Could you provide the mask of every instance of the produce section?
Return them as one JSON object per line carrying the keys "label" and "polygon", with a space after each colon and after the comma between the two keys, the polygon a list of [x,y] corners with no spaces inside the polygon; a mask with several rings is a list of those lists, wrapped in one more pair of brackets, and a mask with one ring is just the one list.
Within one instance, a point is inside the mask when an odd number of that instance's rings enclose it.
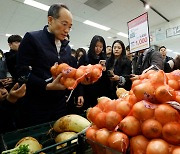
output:
{"label": "produce section", "polygon": [[[62,117],[55,122],[32,127],[33,128],[28,128],[15,132],[4,134],[2,137],[2,141],[4,150],[9,150],[15,148],[16,153],[18,153],[17,145],[20,150],[25,150],[26,152],[33,151],[27,139],[31,139],[31,142],[40,142],[36,146],[36,153],[66,153],[79,152],[79,149],[83,154],[88,154],[93,152],[99,154],[111,154],[122,153],[124,154],[129,153],[133,154],[138,153],[156,154],[163,153],[174,154],[179,153],[180,149],[179,147],[180,143],[180,116],[179,112],[180,104],[179,106],[180,88],[180,71],[176,69],[176,71],[169,73],[151,71],[143,75],[139,76],[139,80],[134,81],[131,90],[127,91],[121,88],[118,88],[116,93],[119,98],[115,100],[103,96],[103,97],[98,98],[98,104],[87,111],[87,119],[81,116],[73,114]],[[16,134],[14,139],[11,140],[11,136]],[[7,153],[7,151],[2,153]]]}
{"label": "produce section", "polygon": [[75,152],[79,150],[79,146],[77,141],[78,139],[78,135],[84,134],[85,130],[89,125],[90,127],[90,123],[88,120],[81,116],[77,115],[68,115],[59,119],[55,122],[47,123],[27,128],[13,132],[6,133],[1,136],[0,144],[0,148],[3,152],[2,153],[4,154],[12,152],[12,154],[22,154],[23,150],[23,154],[34,153],[54,153],[70,153]]}
{"label": "produce section", "polygon": [[[173,153],[178,150],[180,143],[180,116],[179,111],[180,103],[179,99],[180,81],[180,70],[176,70],[170,73],[165,73],[161,70],[157,72],[155,71],[149,71],[146,73],[139,76],[139,80],[136,80],[133,82],[131,90],[129,92],[121,88],[116,90],[117,96],[120,98],[116,100],[112,100],[106,97],[102,97],[98,99],[98,103],[95,107],[88,109],[87,117],[93,124],[86,132],[86,137],[92,141],[96,144],[96,142],[120,152],[125,153],[130,149],[131,154],[137,153],[158,154]],[[94,146],[92,142],[92,147],[95,153],[101,154],[100,146]]]}

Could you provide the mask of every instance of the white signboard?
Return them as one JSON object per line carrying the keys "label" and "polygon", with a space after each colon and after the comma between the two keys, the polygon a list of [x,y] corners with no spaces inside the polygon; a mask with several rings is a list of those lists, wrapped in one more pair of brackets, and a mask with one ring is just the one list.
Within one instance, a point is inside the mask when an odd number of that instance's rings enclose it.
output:
{"label": "white signboard", "polygon": [[148,23],[148,15],[149,14],[145,13],[140,16],[128,22],[128,31],[129,39],[130,51],[131,53],[134,52],[149,48],[150,46],[149,28]]}

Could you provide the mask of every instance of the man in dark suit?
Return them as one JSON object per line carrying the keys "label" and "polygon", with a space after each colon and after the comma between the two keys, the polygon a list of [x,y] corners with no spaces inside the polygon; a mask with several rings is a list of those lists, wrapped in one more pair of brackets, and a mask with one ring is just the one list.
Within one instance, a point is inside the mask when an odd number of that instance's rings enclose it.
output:
{"label": "man in dark suit", "polygon": [[[42,123],[50,121],[56,120],[62,116],[66,115],[67,113],[65,98],[66,91],[64,86],[59,83],[61,75],[59,75],[54,81],[51,74],[50,69],[56,62],[61,63],[65,63],[69,64],[71,54],[68,45],[69,41],[65,40],[65,38],[68,34],[72,26],[72,15],[67,6],[60,4],[55,4],[50,7],[48,13],[48,25],[45,26],[43,30],[35,31],[26,33],[20,45],[17,59],[18,69],[18,76],[28,76],[27,87],[27,92],[25,96],[24,101],[20,109],[20,119],[21,127],[25,127]],[[27,69],[22,69],[26,67]],[[28,68],[33,68],[29,70]]]}

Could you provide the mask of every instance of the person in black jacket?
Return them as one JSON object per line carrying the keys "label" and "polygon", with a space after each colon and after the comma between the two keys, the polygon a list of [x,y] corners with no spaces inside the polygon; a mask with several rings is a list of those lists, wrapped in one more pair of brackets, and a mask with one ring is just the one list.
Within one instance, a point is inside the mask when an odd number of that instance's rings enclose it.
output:
{"label": "person in black jacket", "polygon": [[126,56],[126,52],[124,43],[120,40],[115,40],[112,45],[112,51],[111,56],[108,60],[106,64],[106,68],[109,73],[108,72],[111,82],[112,99],[113,99],[117,98],[116,93],[116,87],[126,88],[124,89],[129,90],[130,90],[131,86],[132,82],[131,84],[130,76],[128,76],[132,73],[132,69],[131,62]]}
{"label": "person in black jacket", "polygon": [[135,64],[133,68],[134,70],[133,69],[134,74],[132,78],[130,79],[133,81],[139,78],[139,76],[137,76],[147,72],[149,70],[156,70],[161,69],[159,70],[164,70],[164,66],[163,59],[160,53],[160,52],[153,50],[155,49],[150,48],[148,49],[147,49],[139,51],[139,55],[138,56],[135,60],[136,60]]}
{"label": "person in black jacket", "polygon": [[2,50],[0,48],[0,80],[3,79],[5,79],[7,76],[7,72],[8,72],[6,63],[5,58],[5,56]]}
{"label": "person in black jacket", "polygon": [[[84,104],[83,108],[86,109],[89,107],[92,107],[96,105],[97,103],[97,98],[103,96],[109,96],[110,94],[109,87],[109,83],[108,85],[109,80],[106,74],[106,71],[103,71],[101,78],[96,82],[92,84],[84,86]],[[106,45],[103,37],[101,36],[95,35],[92,39],[90,45],[87,55],[82,56],[79,61],[79,66],[84,65],[92,64],[93,65],[97,64],[101,61],[99,60],[105,60],[106,58]]]}
{"label": "person in black jacket", "polygon": [[159,49],[159,51],[161,54],[163,58],[164,64],[164,72],[169,73],[170,71],[168,68],[168,63],[167,62],[171,60],[173,60],[173,58],[168,56],[167,55],[167,51],[165,46],[161,46]]}
{"label": "person in black jacket", "polygon": [[5,56],[8,70],[14,80],[17,80],[17,76],[16,71],[17,61],[16,63],[18,49],[21,41],[22,41],[22,37],[18,35],[10,35],[12,36],[8,37],[8,42],[10,49],[10,51],[5,53]]}
{"label": "person in black jacket", "polygon": [[54,4],[49,7],[48,13],[48,25],[45,26],[43,30],[35,31],[26,33],[20,45],[17,60],[17,65],[18,73],[19,77],[24,76],[28,77],[27,84],[27,91],[23,102],[19,112],[20,116],[19,121],[20,127],[25,127],[47,122],[56,120],[61,117],[67,114],[66,99],[65,97],[66,93],[65,87],[59,83],[61,73],[57,78],[53,80],[52,75],[49,69],[56,63],[65,63],[70,64],[71,51],[68,45],[69,41],[65,40],[72,26],[72,15],[66,5],[60,4]]}
{"label": "person in black jacket", "polygon": [[173,70],[180,69],[180,55],[176,55],[176,57],[175,58],[170,60],[164,65],[167,71],[168,72],[172,72]]}

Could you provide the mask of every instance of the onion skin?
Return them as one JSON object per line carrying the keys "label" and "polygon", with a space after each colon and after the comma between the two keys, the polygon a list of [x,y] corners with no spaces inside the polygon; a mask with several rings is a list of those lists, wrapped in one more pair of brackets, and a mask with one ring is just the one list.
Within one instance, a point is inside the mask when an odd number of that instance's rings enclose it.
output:
{"label": "onion skin", "polygon": [[[71,138],[75,136],[77,134],[74,132],[65,132],[58,134],[55,139],[56,144],[57,143],[62,142]],[[56,148],[61,148],[67,145],[67,143],[65,143],[60,145]],[[73,143],[77,142],[77,139],[75,139],[71,142]]]}
{"label": "onion skin", "polygon": [[33,153],[37,151],[42,149],[42,145],[40,144],[39,143],[35,138],[31,137],[25,137],[20,140],[18,142],[15,147],[22,145],[28,144],[29,145],[28,149],[29,148],[31,153]]}
{"label": "onion skin", "polygon": [[154,109],[153,105],[151,108],[151,103],[148,102],[144,100],[139,102],[138,102],[133,106],[132,111],[132,115],[136,118],[141,121],[144,121],[153,117],[154,117]]}
{"label": "onion skin", "polygon": [[87,139],[89,139],[93,141],[96,141],[96,134],[97,128],[91,127],[89,127],[86,131],[86,135]]}
{"label": "onion skin", "polygon": [[149,101],[154,102],[155,98],[154,94],[155,90],[151,83],[149,82],[145,82],[143,83],[142,83],[138,85],[133,88],[133,92],[135,95],[138,101],[145,100]]}
{"label": "onion skin", "polygon": [[155,119],[161,123],[163,125],[169,122],[179,121],[179,117],[180,119],[178,111],[170,106],[171,105],[165,104],[161,104],[155,109],[155,113],[154,116],[155,114]]}
{"label": "onion skin", "polygon": [[112,132],[109,137],[108,140],[109,147],[110,147],[120,152],[121,152],[125,153],[129,145],[129,140],[127,136],[128,135],[123,134],[125,133],[117,132]]}
{"label": "onion skin", "polygon": [[132,137],[130,140],[130,148],[131,154],[146,154],[146,148],[149,142],[148,139],[147,139],[142,135],[137,135],[139,136]]}
{"label": "onion skin", "polygon": [[127,101],[119,101],[116,105],[116,112],[118,113],[123,117],[127,116],[131,110],[132,109],[132,105]]}
{"label": "onion skin", "polygon": [[110,134],[110,132],[105,128],[101,129],[100,129],[96,131],[96,140],[97,142],[102,144],[106,146],[108,146],[108,138]]}
{"label": "onion skin", "polygon": [[116,129],[115,128],[119,123],[122,119],[122,118],[117,112],[113,111],[109,111],[106,115],[106,120],[105,118],[106,123],[106,127],[107,129],[112,131],[112,130]]}
{"label": "onion skin", "polygon": [[152,119],[147,119],[149,120],[144,121],[141,126],[142,132],[144,136],[150,139],[159,138],[161,135],[162,130],[162,126],[161,123],[156,120]]}
{"label": "onion skin", "polygon": [[178,147],[174,149],[172,153],[173,154],[180,154],[180,147]]}
{"label": "onion skin", "polygon": [[106,113],[105,112],[101,112],[100,114],[99,112],[94,121],[95,125],[99,128],[105,128],[106,124],[106,120],[105,122],[106,117]]}
{"label": "onion skin", "polygon": [[171,101],[175,99],[175,93],[174,89],[170,88],[167,84],[166,86],[162,85],[163,86],[160,86],[156,89],[155,94],[156,99],[161,103],[166,103],[167,101]]}
{"label": "onion skin", "polygon": [[169,122],[171,123],[167,123],[166,126],[165,124],[162,130],[162,134],[164,139],[169,143],[176,145],[179,145],[180,143],[180,123],[176,122]]}
{"label": "onion skin", "polygon": [[140,124],[140,122],[134,117],[132,116],[128,116],[126,117],[121,121],[119,125],[118,125],[120,130],[121,130],[126,134],[129,136],[135,136],[139,134],[141,129]]}
{"label": "onion skin", "polygon": [[161,139],[154,139],[152,140],[151,140],[147,146],[146,153],[147,154],[169,154],[169,147],[168,143]]}
{"label": "onion skin", "polygon": [[96,107],[90,108],[88,109],[87,116],[88,120],[92,121],[94,123],[95,122],[95,118],[98,114],[102,112],[102,110],[98,107],[94,106]]}

